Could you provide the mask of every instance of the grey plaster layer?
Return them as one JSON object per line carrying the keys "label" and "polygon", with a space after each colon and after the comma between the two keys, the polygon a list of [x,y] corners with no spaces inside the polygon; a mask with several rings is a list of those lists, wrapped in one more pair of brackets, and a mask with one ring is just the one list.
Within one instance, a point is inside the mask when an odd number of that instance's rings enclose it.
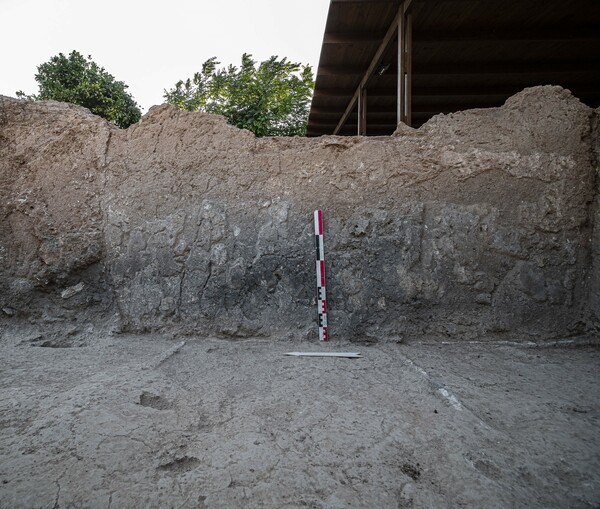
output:
{"label": "grey plaster layer", "polygon": [[382,344],[358,348],[364,359],[294,358],[282,355],[288,351],[357,349],[345,343],[326,345],[304,342],[175,338],[153,335],[111,337],[91,332],[85,339],[64,335],[51,340],[40,338],[38,329],[5,330],[0,339],[0,505],[5,509],[74,507],[97,508],[161,507],[200,508],[454,508],[561,507],[596,508],[600,499],[600,457],[598,372],[600,353],[597,348],[528,348],[488,343]]}
{"label": "grey plaster layer", "polygon": [[579,333],[591,323],[590,294],[597,296],[592,277],[592,203],[596,192],[591,143],[591,110],[560,87],[536,87],[512,96],[503,107],[436,117],[419,130],[403,129],[395,137],[377,138],[260,139],[226,124],[222,117],[183,112],[169,106],[154,107],[140,122],[126,130],[118,130],[82,109],[57,103],[29,103],[3,98],[0,104],[1,253],[0,279],[2,307],[11,309],[5,320],[70,320],[87,314],[115,315],[121,331],[173,330],[233,337],[286,334],[304,338],[315,330],[314,259],[311,218],[314,208],[324,209],[330,323],[334,337],[399,339],[412,335],[469,337],[519,333],[541,336]]}

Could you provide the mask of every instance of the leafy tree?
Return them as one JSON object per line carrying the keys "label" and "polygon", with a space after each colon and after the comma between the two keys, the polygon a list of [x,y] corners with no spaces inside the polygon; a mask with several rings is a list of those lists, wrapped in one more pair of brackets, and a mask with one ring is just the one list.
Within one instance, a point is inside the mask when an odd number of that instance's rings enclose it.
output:
{"label": "leafy tree", "polygon": [[274,56],[258,64],[249,54],[243,54],[240,68],[232,65],[225,68],[218,68],[219,63],[214,56],[203,63],[201,71],[194,74],[193,78],[177,82],[174,88],[163,93],[167,102],[187,111],[199,111],[224,115],[230,124],[252,131],[258,136],[287,136],[304,135],[306,131],[310,101],[314,84],[311,66],[290,62],[285,58],[280,59]]}
{"label": "leafy tree", "polygon": [[53,100],[72,103],[86,107],[93,113],[103,117],[124,129],[141,118],[141,112],[133,97],[125,90],[129,87],[121,81],[116,81],[115,78],[91,60],[91,55],[87,59],[77,51],[72,51],[67,58],[62,52],[57,56],[53,56],[49,61],[38,66],[38,72],[35,77],[39,87],[38,95],[27,95],[20,91],[16,93],[18,97],[34,100]]}

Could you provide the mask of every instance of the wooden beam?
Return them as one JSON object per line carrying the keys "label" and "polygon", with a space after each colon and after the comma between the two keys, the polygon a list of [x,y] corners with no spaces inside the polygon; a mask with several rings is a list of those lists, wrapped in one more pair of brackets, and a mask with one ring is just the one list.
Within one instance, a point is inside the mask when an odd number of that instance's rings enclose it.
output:
{"label": "wooden beam", "polygon": [[365,87],[369,79],[376,68],[379,64],[384,53],[397,30],[398,20],[404,14],[403,5],[402,3],[395,17],[387,31],[376,52],[359,85],[353,95],[333,134],[337,134],[343,125],[347,117],[354,107],[358,98],[361,88]]}
{"label": "wooden beam", "polygon": [[[333,110],[329,110],[321,108],[317,111],[313,108],[310,112],[310,119],[318,120],[328,120],[334,118],[339,119],[344,112],[345,111],[339,109]],[[388,107],[383,106],[369,106],[368,115],[369,117],[373,116],[380,117],[388,117],[394,121],[396,117],[396,112]],[[358,113],[354,110],[349,114],[348,118],[356,118]]]}
{"label": "wooden beam", "polygon": [[[320,108],[316,111],[313,107],[310,112],[311,118],[313,115],[318,116],[335,117],[339,118],[344,112],[344,110],[338,109],[333,110],[326,108]],[[395,111],[390,110],[390,107],[381,106],[369,106],[369,116],[373,113],[382,114],[386,114],[391,116],[395,116]],[[349,117],[358,115],[355,110],[349,114]],[[370,94],[370,88],[369,90],[369,96]]]}
{"label": "wooden beam", "polygon": [[[531,85],[525,84],[508,84],[510,85],[487,86],[483,85],[479,86],[448,86],[426,87],[414,87],[413,92],[413,98],[436,96],[442,97],[459,96],[495,96],[499,97],[512,95]],[[557,83],[565,88],[576,89],[581,94],[597,91],[597,87],[591,86],[584,84],[580,85],[565,83]]]}
{"label": "wooden beam", "polygon": [[[417,86],[412,86],[412,97],[413,101],[417,98],[439,96],[441,101],[443,97],[454,97],[471,96],[475,97],[486,96],[490,96],[490,102],[495,97],[510,96],[533,84],[525,82],[499,85],[468,85],[464,86],[460,85],[443,85],[431,87]],[[338,97],[343,98],[353,95],[353,89],[336,88],[320,89],[315,92],[315,97]],[[598,87],[584,83],[578,84],[564,81],[555,83],[566,88],[577,90],[578,94],[596,94]],[[397,88],[381,88],[368,88],[369,96],[375,98],[391,98],[396,96],[397,92]],[[352,111],[356,105],[357,95],[355,99],[353,96],[351,101],[352,109],[348,107],[344,110],[343,118],[345,119]]]}
{"label": "wooden beam", "polygon": [[348,66],[320,66],[317,71],[319,76],[350,76],[363,75],[366,69],[362,67]]}
{"label": "wooden beam", "polygon": [[310,112],[309,121],[311,123],[314,121],[321,121],[330,120],[335,122],[333,123],[337,123],[337,119],[339,119],[339,117],[343,112],[338,111],[326,113],[315,113],[312,111]]}
{"label": "wooden beam", "polygon": [[324,35],[323,44],[360,44],[360,45],[372,43],[373,44],[379,43],[384,35],[374,32],[363,33],[357,32],[340,33],[326,32]]}
{"label": "wooden beam", "polygon": [[313,94],[313,97],[345,97],[350,95],[354,93],[354,89],[334,88],[316,88]]}
{"label": "wooden beam", "polygon": [[509,26],[505,29],[494,27],[487,29],[474,29],[414,31],[414,44],[433,42],[468,42],[479,41],[483,42],[510,41],[532,42],[537,41],[592,40],[598,40],[598,27],[570,27],[563,26],[541,29],[515,29]]}
{"label": "wooden beam", "polygon": [[[337,88],[333,88],[325,89],[321,88],[321,89],[315,91],[314,97],[341,97],[350,96],[354,93],[357,93],[352,89]],[[396,96],[396,88],[382,87],[378,87],[376,88],[369,88],[369,96],[386,97]],[[353,104],[356,105],[356,99]],[[358,94],[356,94],[356,95],[358,99]]]}
{"label": "wooden beam", "polygon": [[600,69],[600,60],[592,60],[577,61],[562,60],[543,62],[513,62],[515,61],[501,62],[477,61],[478,62],[447,64],[441,63],[413,65],[413,75],[470,75],[497,74],[501,75],[512,74],[559,74],[577,72],[588,72],[594,69]]}
{"label": "wooden beam", "polygon": [[[475,97],[484,96],[506,96],[514,94],[529,86],[534,86],[525,82],[500,85],[443,85],[432,87],[416,86],[412,85],[412,99],[423,97],[439,96],[440,98],[445,97],[454,97],[471,96]],[[585,83],[576,83],[566,81],[555,83],[567,89],[576,89],[581,94],[595,94],[599,89],[594,85],[589,85]],[[350,97],[354,90],[347,88],[332,88],[330,89],[321,89],[315,97]],[[378,88],[369,88],[369,97],[386,98],[396,97],[396,88]],[[352,103],[352,109],[346,108],[343,113],[347,116],[353,111],[358,95]],[[321,108],[321,110],[329,111],[329,108]]]}

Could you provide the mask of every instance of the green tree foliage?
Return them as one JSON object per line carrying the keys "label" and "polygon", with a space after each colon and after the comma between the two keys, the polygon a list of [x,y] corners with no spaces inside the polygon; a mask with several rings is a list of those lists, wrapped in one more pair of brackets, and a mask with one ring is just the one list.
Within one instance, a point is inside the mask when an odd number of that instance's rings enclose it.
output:
{"label": "green tree foliage", "polygon": [[25,95],[22,91],[16,93],[18,97],[34,100],[53,100],[72,103],[86,107],[93,113],[103,117],[124,129],[141,118],[141,111],[132,96],[126,90],[128,86],[121,81],[116,81],[115,78],[91,60],[91,55],[87,59],[76,51],[72,51],[67,58],[62,52],[57,56],[53,56],[49,61],[38,66],[38,72],[35,77],[39,87],[38,95]]}
{"label": "green tree foliage", "polygon": [[311,66],[306,66],[273,56],[259,64],[248,54],[243,54],[240,68],[232,65],[225,68],[217,68],[220,64],[215,57],[209,59],[203,64],[200,72],[195,73],[192,79],[177,82],[174,88],[163,93],[167,102],[187,111],[199,111],[224,115],[230,124],[252,131],[258,136],[287,136],[304,135],[306,131],[310,101],[314,84]]}

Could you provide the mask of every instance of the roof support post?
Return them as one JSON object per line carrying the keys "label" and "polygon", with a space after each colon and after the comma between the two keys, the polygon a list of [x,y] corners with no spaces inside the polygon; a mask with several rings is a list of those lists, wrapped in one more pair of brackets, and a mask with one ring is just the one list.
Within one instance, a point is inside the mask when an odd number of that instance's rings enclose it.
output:
{"label": "roof support post", "polygon": [[367,128],[367,91],[366,87],[361,87],[358,98],[358,136],[366,136]]}
{"label": "roof support post", "polygon": [[397,123],[403,122],[408,125],[411,125],[412,81],[412,15],[403,8],[403,13],[398,20],[398,35],[397,39],[398,55],[398,60],[397,65],[398,69],[397,80]]}
{"label": "roof support post", "polygon": [[406,52],[404,51],[405,45],[405,17],[403,13],[398,20],[398,30],[397,39],[398,59],[397,66],[398,70],[397,77],[397,125],[405,121],[405,102],[406,98],[405,87],[405,70]]}
{"label": "roof support post", "polygon": [[410,126],[412,122],[412,15],[409,11],[406,16],[405,27],[405,37],[406,41],[405,48],[406,53],[405,62],[406,68],[405,91],[405,121],[408,126]]}
{"label": "roof support post", "polygon": [[360,83],[333,132],[334,135],[337,135],[345,123],[348,117],[352,112],[359,98],[360,92],[366,85],[377,67],[380,63],[384,53],[397,31],[399,20],[405,13],[412,0],[405,0],[400,4],[398,12],[387,31]]}

